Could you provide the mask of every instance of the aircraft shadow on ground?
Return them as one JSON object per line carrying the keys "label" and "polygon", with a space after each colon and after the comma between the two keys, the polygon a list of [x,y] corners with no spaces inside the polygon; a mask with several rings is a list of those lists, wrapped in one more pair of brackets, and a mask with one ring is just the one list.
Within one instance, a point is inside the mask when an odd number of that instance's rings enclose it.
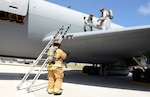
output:
{"label": "aircraft shadow on ground", "polygon": [[87,75],[83,74],[81,70],[68,70],[70,71],[65,71],[65,75],[64,82],[68,83],[72,83],[84,85],[88,85],[95,86],[104,87],[115,88],[122,89],[135,90],[146,91],[150,91],[150,86],[145,86],[134,84],[132,84],[132,78],[128,76],[108,76],[92,75]]}
{"label": "aircraft shadow on ground", "polygon": [[[103,87],[113,88],[122,89],[134,90],[145,91],[150,91],[150,86],[145,86],[134,84],[132,84],[132,80],[131,77],[127,76],[107,76],[91,75],[87,75],[83,74],[81,70],[66,70],[68,71],[64,71],[65,77],[64,76],[64,80],[63,82],[67,83],[71,83],[76,84],[92,86]],[[0,80],[21,80],[23,78],[25,74],[23,73],[19,74],[21,73],[0,73]],[[44,80],[48,80],[47,77],[47,73],[42,73],[39,78],[40,79]],[[30,74],[30,77],[29,75],[28,80],[30,80],[34,78],[35,74]]]}

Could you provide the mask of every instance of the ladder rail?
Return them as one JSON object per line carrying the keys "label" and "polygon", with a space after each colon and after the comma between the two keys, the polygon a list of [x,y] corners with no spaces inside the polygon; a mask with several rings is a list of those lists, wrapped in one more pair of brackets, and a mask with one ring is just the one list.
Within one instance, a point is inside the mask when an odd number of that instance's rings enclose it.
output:
{"label": "ladder rail", "polygon": [[[35,82],[39,77],[44,68],[44,66],[45,68],[48,60],[48,58],[46,58],[46,59],[41,67],[40,71],[36,74],[30,85],[27,89],[27,90],[29,93],[31,89]],[[61,36],[58,40],[59,42],[63,42],[62,41],[66,35],[66,33],[67,33],[71,26],[71,24],[70,24],[65,31],[62,36],[62,38]]]}
{"label": "ladder rail", "polygon": [[61,36],[63,37],[60,37],[59,41],[61,44],[62,41],[65,37],[67,33],[71,26],[71,23],[67,28],[63,35]]}
{"label": "ladder rail", "polygon": [[41,67],[41,68],[37,74],[35,76],[29,87],[27,87],[27,91],[30,92],[31,89],[35,82],[39,77],[41,73],[45,67],[47,63],[48,57],[44,62],[42,66]]}
{"label": "ladder rail", "polygon": [[35,66],[36,66],[42,57],[43,54],[47,52],[45,51],[49,50],[46,48],[49,48],[53,42],[53,40],[57,37],[61,30],[62,32],[64,28],[64,26],[62,25],[55,35],[53,37],[48,43],[38,57],[35,62],[31,67],[30,69],[25,75],[22,79],[18,86],[17,87],[18,91],[20,88],[27,79]]}

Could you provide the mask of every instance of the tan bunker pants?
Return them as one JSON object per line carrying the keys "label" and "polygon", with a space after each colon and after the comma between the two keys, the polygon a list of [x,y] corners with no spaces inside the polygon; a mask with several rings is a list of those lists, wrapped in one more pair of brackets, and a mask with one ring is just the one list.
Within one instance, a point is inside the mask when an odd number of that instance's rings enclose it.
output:
{"label": "tan bunker pants", "polygon": [[56,68],[52,70],[48,70],[48,81],[49,79],[48,84],[48,89],[61,90],[62,83],[64,76],[63,70],[62,67],[56,67]]}

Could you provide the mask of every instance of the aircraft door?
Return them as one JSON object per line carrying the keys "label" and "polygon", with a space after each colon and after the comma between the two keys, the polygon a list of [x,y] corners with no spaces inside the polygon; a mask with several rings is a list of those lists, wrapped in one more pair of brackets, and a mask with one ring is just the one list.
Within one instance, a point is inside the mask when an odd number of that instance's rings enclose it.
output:
{"label": "aircraft door", "polygon": [[26,16],[28,8],[28,4],[29,0],[0,0],[0,11],[7,12],[19,15],[24,16]]}

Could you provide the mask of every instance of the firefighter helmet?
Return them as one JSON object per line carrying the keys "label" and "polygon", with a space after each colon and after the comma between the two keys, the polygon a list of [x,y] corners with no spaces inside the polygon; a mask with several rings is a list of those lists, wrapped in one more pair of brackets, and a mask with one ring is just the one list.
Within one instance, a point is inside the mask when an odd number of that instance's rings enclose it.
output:
{"label": "firefighter helmet", "polygon": [[89,15],[93,17],[95,15],[91,14]]}
{"label": "firefighter helmet", "polygon": [[54,46],[60,46],[61,45],[59,41],[55,41],[54,44]]}
{"label": "firefighter helmet", "polygon": [[104,8],[100,8],[100,11],[104,10]]}

